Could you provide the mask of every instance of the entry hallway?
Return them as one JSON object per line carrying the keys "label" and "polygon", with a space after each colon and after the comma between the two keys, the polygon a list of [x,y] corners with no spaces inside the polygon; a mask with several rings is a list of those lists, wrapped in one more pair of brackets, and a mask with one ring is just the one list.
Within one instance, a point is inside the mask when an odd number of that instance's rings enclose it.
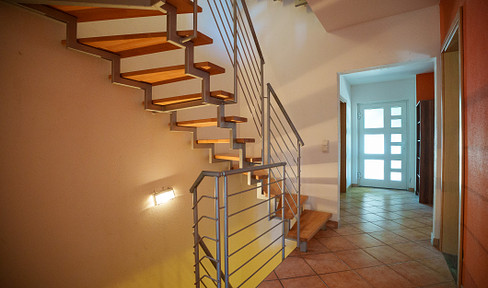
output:
{"label": "entry hallway", "polygon": [[406,191],[353,187],[341,196],[341,227],[337,229],[331,228],[319,232],[309,244],[308,253],[302,253],[296,250],[264,280],[258,288],[290,288],[295,287],[306,288],[327,287],[331,288],[394,287],[456,287],[442,254],[430,245],[430,233],[432,229],[432,207],[418,203],[418,196]]}

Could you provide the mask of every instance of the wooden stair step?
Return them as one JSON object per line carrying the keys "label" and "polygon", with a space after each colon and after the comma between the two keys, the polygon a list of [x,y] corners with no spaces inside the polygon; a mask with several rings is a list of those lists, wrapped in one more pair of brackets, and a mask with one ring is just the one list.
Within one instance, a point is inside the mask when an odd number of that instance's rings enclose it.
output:
{"label": "wooden stair step", "polygon": [[[209,118],[207,119],[203,119],[184,121],[176,122],[177,126],[184,127],[208,127],[217,126],[217,118]],[[238,116],[226,116],[225,118],[224,116],[224,121],[228,122],[239,123],[243,123],[247,122],[247,118],[242,117]]]}
{"label": "wooden stair step", "polygon": [[[166,15],[162,11],[150,9],[134,9],[118,8],[102,7],[82,6],[60,5],[50,5],[54,8],[76,17],[78,22],[84,22],[108,20],[113,20],[131,18]],[[193,2],[189,0],[167,0],[166,2],[176,7],[178,14],[193,13]],[[199,12],[202,11],[201,7],[198,8]]]}
{"label": "wooden stair step", "polygon": [[[203,139],[197,140],[197,143],[200,144],[230,144],[230,139],[228,138],[225,138],[221,139]],[[235,141],[233,142],[243,144],[248,143],[254,143],[256,139],[252,138],[237,138],[233,140]]]}
{"label": "wooden stair step", "polygon": [[[220,160],[237,161],[241,160],[240,159],[239,155],[227,154],[216,154],[218,155],[214,155],[214,158]],[[259,163],[263,160],[262,159],[261,157],[247,157],[244,159],[248,162],[255,163]]]}
{"label": "wooden stair step", "polygon": [[[298,203],[298,199],[297,194],[295,194],[285,193],[285,219],[293,219],[297,213],[297,207],[295,203]],[[304,195],[300,195],[300,203],[302,207],[305,202],[308,198],[308,196]],[[281,209],[282,205],[282,202],[280,197],[277,208],[277,209]],[[277,214],[278,217],[281,217],[281,211],[278,211]]]}
{"label": "wooden stair step", "polygon": [[[196,79],[193,77],[185,73],[185,69],[184,65],[177,65],[175,66],[149,69],[131,72],[123,73],[120,75],[124,78],[147,83],[153,85],[153,86],[191,79]],[[211,75],[213,75],[225,73],[225,69],[212,63],[208,62],[200,62],[194,64],[195,68],[208,72]]]}
{"label": "wooden stair step", "polygon": [[[82,38],[78,39],[78,42],[92,47],[115,53],[119,55],[122,58],[137,56],[142,55],[180,49],[180,47],[172,44],[167,41],[167,32],[157,32],[155,33],[146,33],[123,35],[116,35],[96,37]],[[213,40],[209,37],[199,32],[197,38],[193,40],[195,46],[212,44]],[[185,37],[191,35],[194,31],[188,30],[184,31],[178,31],[178,36]]]}
{"label": "wooden stair step", "polygon": [[[201,93],[194,93],[196,94],[191,94],[166,98],[155,100],[153,100],[153,104],[163,106],[167,105],[183,103],[202,99],[202,97]],[[234,95],[232,93],[221,90],[217,90],[219,91],[212,91],[210,95],[211,97],[223,100],[232,100]]]}
{"label": "wooden stair step", "polygon": [[[331,213],[318,211],[308,210],[304,210],[301,215],[300,220],[300,241],[304,241],[307,242],[311,240],[315,235],[326,223],[330,219],[332,215]],[[297,238],[297,225],[295,224],[292,228],[287,234],[287,238]]]}

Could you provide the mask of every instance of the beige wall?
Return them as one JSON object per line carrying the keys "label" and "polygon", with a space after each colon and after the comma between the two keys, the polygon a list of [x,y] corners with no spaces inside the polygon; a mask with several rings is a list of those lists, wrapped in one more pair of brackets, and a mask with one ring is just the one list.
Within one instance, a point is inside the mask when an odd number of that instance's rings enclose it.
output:
{"label": "beige wall", "polygon": [[[337,73],[402,62],[424,60],[438,56],[440,49],[438,7],[431,7],[338,30],[331,33],[326,32],[313,13],[305,7],[295,8],[292,0],[278,1],[252,1],[247,0],[263,50],[266,62],[266,82],[272,83],[298,129],[305,143],[303,151],[302,190],[305,194],[312,196],[310,206],[315,209],[328,211],[334,213],[333,219],[337,219],[339,190],[338,185],[338,100]],[[321,153],[321,146],[324,140],[330,140],[330,153]]]}
{"label": "beige wall", "polygon": [[[190,134],[168,131],[169,115],[144,112],[142,105],[143,91],[111,84],[107,77],[110,72],[110,62],[66,49],[60,43],[65,34],[65,25],[2,2],[0,6],[0,77],[1,81],[0,114],[0,287],[189,287],[193,286],[192,221],[190,186],[202,169],[213,170],[223,168],[223,164],[208,164],[208,152],[204,150],[190,150]],[[149,198],[154,189],[164,186],[174,186],[177,198],[166,205],[152,208]]]}

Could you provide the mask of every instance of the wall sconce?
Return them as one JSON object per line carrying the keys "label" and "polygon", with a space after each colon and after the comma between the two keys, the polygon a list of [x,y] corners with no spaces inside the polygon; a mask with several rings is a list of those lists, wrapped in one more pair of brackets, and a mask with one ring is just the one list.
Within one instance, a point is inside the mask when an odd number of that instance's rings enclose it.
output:
{"label": "wall sconce", "polygon": [[175,193],[173,188],[168,188],[161,191],[153,193],[155,207],[156,206],[167,202],[172,199],[175,198]]}

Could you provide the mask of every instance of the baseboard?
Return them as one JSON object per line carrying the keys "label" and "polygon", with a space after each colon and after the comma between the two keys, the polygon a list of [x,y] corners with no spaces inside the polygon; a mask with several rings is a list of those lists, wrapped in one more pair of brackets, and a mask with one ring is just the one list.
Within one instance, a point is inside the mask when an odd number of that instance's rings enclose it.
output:
{"label": "baseboard", "polygon": [[431,244],[437,249],[440,249],[440,239],[436,238],[432,238],[431,240]]}
{"label": "baseboard", "polygon": [[338,221],[334,221],[330,220],[328,222],[327,220],[326,226],[329,228],[337,229],[339,226],[339,225]]}
{"label": "baseboard", "polygon": [[358,187],[358,184],[351,184],[350,187]]}
{"label": "baseboard", "polygon": [[413,188],[408,188],[408,191],[411,192],[415,192],[415,189]]}

